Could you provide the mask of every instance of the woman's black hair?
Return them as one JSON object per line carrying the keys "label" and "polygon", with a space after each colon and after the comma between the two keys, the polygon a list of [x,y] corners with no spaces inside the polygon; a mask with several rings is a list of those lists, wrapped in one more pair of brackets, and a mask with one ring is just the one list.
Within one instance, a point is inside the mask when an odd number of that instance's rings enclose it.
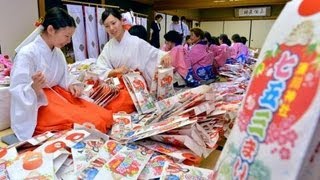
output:
{"label": "woman's black hair", "polygon": [[129,32],[131,35],[139,37],[139,38],[144,40],[147,41],[147,32],[144,26],[140,25],[136,25],[132,26],[129,30]]}
{"label": "woman's black hair", "polygon": [[120,12],[118,12],[120,11],[114,8],[106,8],[104,12],[103,12],[101,16],[102,22],[104,22],[107,18],[108,16],[112,15],[116,18],[120,20],[122,20],[122,16]]}
{"label": "woman's black hair", "polygon": [[221,34],[219,37],[219,38],[223,43],[228,45],[229,47],[231,45],[231,41],[230,40],[226,34]]}
{"label": "woman's black hair", "polygon": [[209,45],[213,44],[213,40],[211,34],[209,32],[205,31],[204,34],[204,38],[208,39],[207,40],[208,45]]}
{"label": "woman's black hair", "polygon": [[243,36],[241,38],[241,42],[245,45],[247,41],[247,38]]}
{"label": "woman's black hair", "polygon": [[181,45],[182,41],[182,37],[181,34],[180,34],[177,32],[173,30],[171,31],[170,31],[164,35],[164,39],[167,41],[175,43],[175,45]]}
{"label": "woman's black hair", "polygon": [[66,27],[76,27],[76,24],[72,16],[69,15],[67,11],[63,9],[58,7],[55,7],[48,10],[44,18],[42,25],[44,27],[44,31],[49,27],[47,26],[52,25],[55,30]]}
{"label": "woman's black hair", "polygon": [[241,39],[239,34],[233,34],[231,39],[235,42],[238,43],[242,43]]}
{"label": "woman's black hair", "polygon": [[212,35],[212,40],[213,44],[218,45],[220,45],[219,40],[217,37],[213,36]]}

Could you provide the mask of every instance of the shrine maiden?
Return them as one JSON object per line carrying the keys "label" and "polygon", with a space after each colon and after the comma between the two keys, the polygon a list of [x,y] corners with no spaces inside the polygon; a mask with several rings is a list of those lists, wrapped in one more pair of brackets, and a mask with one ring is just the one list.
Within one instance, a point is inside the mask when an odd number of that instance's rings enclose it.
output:
{"label": "shrine maiden", "polygon": [[127,73],[129,69],[135,70],[139,70],[143,75],[149,87],[151,86],[151,81],[153,77],[157,66],[161,63],[167,66],[171,64],[171,58],[164,52],[151,46],[149,43],[135,36],[130,35],[123,27],[123,21],[121,15],[118,10],[114,9],[106,9],[102,15],[102,20],[107,31],[112,37],[106,45],[97,60],[97,66],[100,68],[98,72],[102,78],[113,77],[117,75]]}
{"label": "shrine maiden", "polygon": [[44,19],[42,26],[37,28],[39,33],[34,33],[35,38],[29,43],[24,46],[18,51],[14,61],[14,66],[11,75],[10,91],[12,96],[11,103],[11,128],[20,140],[24,140],[30,138],[34,135],[42,133],[46,131],[57,131],[71,129],[74,123],[90,123],[96,126],[96,128],[104,132],[112,125],[112,117],[111,112],[105,109],[75,97],[79,97],[82,94],[83,86],[68,74],[66,60],[63,53],[60,49],[70,42],[72,36],[75,30],[76,25],[73,18],[64,10],[60,8],[52,8],[47,13]]}

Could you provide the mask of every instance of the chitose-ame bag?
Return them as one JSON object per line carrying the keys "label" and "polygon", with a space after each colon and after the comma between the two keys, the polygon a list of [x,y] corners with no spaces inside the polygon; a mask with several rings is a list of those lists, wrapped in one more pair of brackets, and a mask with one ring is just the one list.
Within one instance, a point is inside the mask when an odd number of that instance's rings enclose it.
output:
{"label": "chitose-ame bag", "polygon": [[142,75],[138,72],[132,72],[127,74],[123,75],[123,79],[124,83],[127,88],[137,110],[139,114],[144,114],[149,113],[155,111],[156,108],[155,103],[152,97],[149,93],[146,82]]}
{"label": "chitose-ame bag", "polygon": [[320,88],[320,1],[308,0],[293,0],[287,4],[273,26],[266,40],[260,55],[258,63],[245,97],[236,122],[215,168],[216,179],[289,179],[320,179]]}
{"label": "chitose-ame bag", "polygon": [[171,97],[176,94],[175,93],[174,87],[173,85],[174,81],[173,72],[173,67],[164,68],[162,67],[158,67],[155,75],[152,82],[150,92],[154,99],[159,100],[165,99]]}

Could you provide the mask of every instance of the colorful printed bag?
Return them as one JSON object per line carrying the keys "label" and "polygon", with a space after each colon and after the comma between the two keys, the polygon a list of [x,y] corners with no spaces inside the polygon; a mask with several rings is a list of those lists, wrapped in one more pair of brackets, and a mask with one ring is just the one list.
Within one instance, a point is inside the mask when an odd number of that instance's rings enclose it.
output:
{"label": "colorful printed bag", "polygon": [[306,0],[293,0],[286,5],[270,32],[266,40],[260,55],[258,64],[245,97],[236,122],[215,168],[216,179],[320,179],[319,163],[320,157],[319,151],[320,145],[319,135],[320,131],[320,51],[320,1]]}

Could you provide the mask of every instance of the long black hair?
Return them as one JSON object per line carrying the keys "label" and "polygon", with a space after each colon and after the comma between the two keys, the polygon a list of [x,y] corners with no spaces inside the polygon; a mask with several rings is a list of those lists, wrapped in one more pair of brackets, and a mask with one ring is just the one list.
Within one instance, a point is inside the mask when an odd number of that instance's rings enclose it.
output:
{"label": "long black hair", "polygon": [[121,14],[117,9],[113,8],[106,8],[104,12],[103,12],[101,16],[102,22],[104,22],[107,18],[108,16],[112,15],[116,18],[120,20],[122,19],[122,15]]}
{"label": "long black hair", "polygon": [[241,39],[240,35],[238,34],[233,34],[231,40],[232,38],[233,42],[240,43],[242,42]]}
{"label": "long black hair", "polygon": [[44,18],[42,25],[44,28],[44,32],[50,24],[51,25],[52,25],[55,30],[66,27],[76,27],[76,24],[72,16],[69,15],[67,11],[63,9],[58,7],[55,7],[48,10]]}
{"label": "long black hair", "polygon": [[226,34],[221,34],[219,37],[220,41],[221,40],[223,44],[227,44],[229,47],[231,45],[231,41],[230,40]]}
{"label": "long black hair", "polygon": [[246,37],[242,36],[241,38],[241,42],[245,45],[246,45],[247,39]]}
{"label": "long black hair", "polygon": [[144,26],[140,25],[136,25],[132,26],[129,30],[129,32],[131,35],[139,37],[139,38],[144,40],[147,41],[147,31]]}
{"label": "long black hair", "polygon": [[209,46],[212,44],[214,44],[211,34],[209,32],[205,31],[204,34],[204,38],[206,38],[208,45]]}

